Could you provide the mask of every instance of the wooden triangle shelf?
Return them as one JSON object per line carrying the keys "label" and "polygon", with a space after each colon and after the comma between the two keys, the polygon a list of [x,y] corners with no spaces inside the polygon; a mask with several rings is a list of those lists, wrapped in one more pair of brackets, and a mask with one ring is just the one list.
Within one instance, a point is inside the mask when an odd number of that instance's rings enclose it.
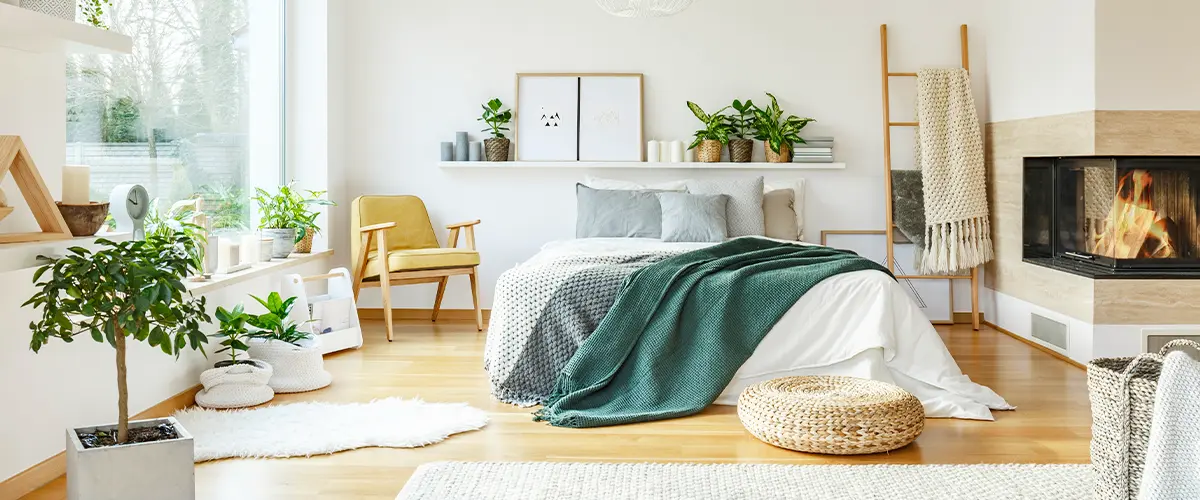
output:
{"label": "wooden triangle shelf", "polygon": [[[68,239],[72,237],[68,228],[22,140],[19,136],[0,136],[0,183],[11,173],[22,196],[30,208],[42,232],[16,233],[0,233],[0,244]],[[0,207],[0,219],[3,219],[13,212],[13,207]]]}

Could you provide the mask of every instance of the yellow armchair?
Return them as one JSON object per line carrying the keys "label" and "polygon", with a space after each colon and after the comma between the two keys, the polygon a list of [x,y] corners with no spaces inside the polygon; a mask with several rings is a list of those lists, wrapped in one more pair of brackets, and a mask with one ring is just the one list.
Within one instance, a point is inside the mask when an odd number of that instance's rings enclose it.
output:
{"label": "yellow armchair", "polygon": [[[479,302],[477,269],[481,259],[475,245],[474,226],[482,222],[478,220],[448,225],[450,232],[447,247],[441,247],[434,232],[426,207],[420,198],[413,196],[383,196],[370,195],[357,197],[352,203],[351,218],[352,233],[351,244],[354,257],[353,290],[356,301],[362,287],[380,287],[388,340],[393,341],[393,324],[390,293],[391,286],[438,283],[438,287],[431,319],[436,322],[449,276],[467,275],[470,279],[477,329],[482,332],[482,316]],[[465,232],[466,248],[457,248],[460,232]]]}

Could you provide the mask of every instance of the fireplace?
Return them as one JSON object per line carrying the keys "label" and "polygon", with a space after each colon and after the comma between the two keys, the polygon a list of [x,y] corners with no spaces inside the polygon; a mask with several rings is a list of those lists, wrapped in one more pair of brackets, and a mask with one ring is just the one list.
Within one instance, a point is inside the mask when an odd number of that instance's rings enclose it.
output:
{"label": "fireplace", "polygon": [[1200,157],[1057,157],[1059,158],[1025,158],[1023,184],[1023,257],[1026,262],[1098,279],[1127,278],[1200,278]]}

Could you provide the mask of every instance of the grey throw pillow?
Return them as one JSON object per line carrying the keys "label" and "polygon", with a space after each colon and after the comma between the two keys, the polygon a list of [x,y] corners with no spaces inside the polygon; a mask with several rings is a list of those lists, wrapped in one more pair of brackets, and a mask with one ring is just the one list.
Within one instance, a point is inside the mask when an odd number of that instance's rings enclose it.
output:
{"label": "grey throw pillow", "polygon": [[751,179],[743,179],[704,181],[689,181],[687,186],[690,193],[697,194],[724,194],[730,197],[728,207],[728,237],[753,236],[763,236],[765,231],[763,208],[763,197],[764,185],[762,176]]}
{"label": "grey throw pillow", "polygon": [[656,194],[662,209],[662,240],[668,242],[723,242],[727,237],[727,208],[729,196],[721,194],[709,195],[667,192],[661,192]]}
{"label": "grey throw pillow", "polygon": [[577,184],[577,238],[610,237],[660,238],[662,215],[657,195],[658,191],[648,190],[603,190],[590,188],[582,184]]}

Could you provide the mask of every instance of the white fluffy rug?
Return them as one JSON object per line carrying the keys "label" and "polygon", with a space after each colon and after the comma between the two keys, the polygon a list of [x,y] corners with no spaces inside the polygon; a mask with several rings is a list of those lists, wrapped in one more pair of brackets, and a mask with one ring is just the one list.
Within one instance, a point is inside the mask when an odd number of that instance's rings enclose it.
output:
{"label": "white fluffy rug", "polygon": [[271,406],[255,409],[222,411],[193,408],[179,411],[174,416],[194,438],[194,453],[196,462],[232,457],[253,458],[275,458],[318,455],[365,447],[413,448],[439,442],[453,434],[482,428],[488,421],[486,412],[463,403],[447,404],[427,403],[417,399],[388,398],[367,403],[343,404],[313,402]]}
{"label": "white fluffy rug", "polygon": [[805,466],[737,464],[722,465],[674,464],[442,462],[420,466],[396,499],[401,500],[511,500],[552,498],[566,500],[603,499],[688,500],[692,499],[799,500],[847,499],[852,500],[892,500],[1037,499],[1054,500],[1091,499],[1092,479],[1091,465],[809,465]]}

